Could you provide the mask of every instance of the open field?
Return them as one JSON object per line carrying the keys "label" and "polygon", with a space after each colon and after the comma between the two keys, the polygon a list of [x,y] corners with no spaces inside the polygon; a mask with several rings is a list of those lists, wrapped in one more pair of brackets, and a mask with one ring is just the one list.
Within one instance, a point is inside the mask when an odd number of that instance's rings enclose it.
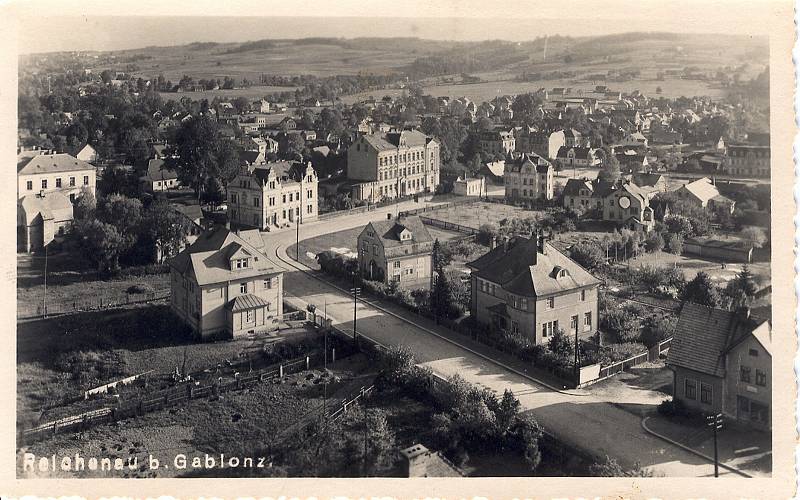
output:
{"label": "open field", "polygon": [[[184,74],[192,76],[195,80],[212,78],[221,80],[226,76],[258,82],[261,74],[289,76],[305,75],[328,76],[332,75],[365,73],[378,74],[386,73],[411,62],[420,55],[410,51],[398,51],[389,46],[377,47],[373,44],[337,43],[302,43],[289,40],[275,42],[264,48],[240,49],[241,44],[220,44],[209,47],[193,49],[189,46],[159,47],[122,52],[127,56],[143,54],[153,58],[137,61],[138,70],[133,73],[137,76],[152,77],[163,74],[165,79],[177,83]],[[123,70],[126,64],[118,63],[110,68]],[[109,66],[95,68],[101,70]]]}
{"label": "open field", "polygon": [[[472,84],[436,85],[423,87],[424,93],[437,97],[445,96],[456,98],[464,96],[477,103],[489,101],[496,97],[508,94],[515,95],[535,91],[540,88],[569,87],[585,91],[594,90],[596,85],[607,85],[611,89],[626,92],[637,90],[649,96],[657,96],[656,87],[662,87],[661,96],[667,97],[694,96],[706,96],[717,99],[724,95],[725,89],[711,87],[705,82],[692,80],[670,79],[659,81],[652,79],[640,79],[623,82],[615,82],[576,80],[546,80],[527,82],[508,80],[490,81]],[[348,104],[360,101],[369,97],[380,98],[387,95],[397,98],[402,95],[403,89],[384,89],[376,91],[360,93],[342,97],[343,102]]]}
{"label": "open field", "polygon": [[245,88],[210,90],[194,92],[159,92],[163,100],[179,100],[184,97],[188,97],[193,100],[199,100],[206,99],[210,102],[216,97],[226,100],[231,100],[240,97],[245,97],[251,100],[257,100],[268,96],[285,92],[293,92],[299,88],[290,86],[283,87],[275,86],[254,86]]}
{"label": "open field", "polygon": [[423,216],[449,222],[476,229],[485,223],[497,224],[502,220],[507,218],[524,217],[529,217],[535,215],[535,211],[527,210],[517,207],[498,203],[477,202],[466,205],[462,205],[429,211],[422,214]]}

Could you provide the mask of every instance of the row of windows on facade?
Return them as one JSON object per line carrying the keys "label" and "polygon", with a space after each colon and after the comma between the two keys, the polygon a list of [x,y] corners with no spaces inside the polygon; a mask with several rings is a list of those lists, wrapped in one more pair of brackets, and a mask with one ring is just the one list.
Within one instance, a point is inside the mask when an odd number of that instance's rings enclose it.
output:
{"label": "row of windows on facade", "polygon": [[[543,339],[552,336],[559,328],[559,320],[554,320],[552,321],[541,323],[541,336]],[[587,332],[592,330],[592,312],[585,312],[583,316],[583,331]],[[572,315],[570,321],[570,333],[574,334],[578,332],[579,324],[579,315]],[[516,334],[520,333],[518,321],[512,320],[511,323],[511,332]]]}
{"label": "row of windows on facade", "polygon": [[[422,151],[416,151],[412,152],[402,153],[388,156],[379,156],[379,165],[382,166],[400,163],[410,161],[423,160],[424,156]],[[360,144],[356,144],[356,150],[361,152]],[[365,147],[365,151],[369,150]]]}
{"label": "row of windows on facade", "polygon": [[[239,284],[239,290],[242,295],[256,290],[259,281],[253,281],[251,282],[243,282]],[[207,296],[212,297],[216,296],[223,297],[223,293],[224,287],[215,287],[205,289]],[[195,284],[193,281],[183,278],[183,288],[187,290],[191,293],[194,293],[195,289]],[[235,265],[238,269],[249,267],[248,259],[234,259],[235,264],[232,264],[232,268]],[[266,278],[268,279],[259,280],[261,283],[262,289],[273,289],[273,278]],[[175,279],[179,279],[177,275]]]}
{"label": "row of windows on facade", "polygon": [[[739,378],[741,382],[750,383],[752,379],[751,374],[751,367],[745,366],[740,366],[740,374]],[[762,387],[766,386],[767,380],[767,376],[766,372],[758,369],[755,369],[755,384]]]}
{"label": "row of windows on facade", "polygon": [[[383,170],[379,171],[379,180],[385,180],[402,178],[411,175],[418,175],[427,173],[428,172],[423,170],[423,165],[420,164],[393,170]],[[431,162],[431,167],[433,170],[433,162]]]}
{"label": "row of windows on facade", "polygon": [[[259,221],[262,217],[258,214],[252,214],[252,220],[254,224],[258,225]],[[238,210],[232,210],[232,217],[235,221],[240,219]],[[307,214],[313,214],[314,210],[313,205],[307,205]],[[277,213],[273,213],[269,218],[274,224],[277,219]],[[296,216],[299,217],[300,215],[300,207],[295,207],[294,210]],[[282,212],[282,219],[287,219],[287,211],[285,208]],[[290,208],[289,213],[293,210]]]}
{"label": "row of windows on facade", "polygon": [[[424,179],[411,179],[407,181],[400,184],[400,186],[403,190],[408,189],[418,189],[422,187],[424,183]],[[386,194],[397,191],[397,190],[394,184],[389,185],[381,187],[381,193]],[[433,180],[431,177],[430,184],[433,184]]]}
{"label": "row of windows on facade", "polygon": [[[524,297],[508,294],[509,299],[509,304],[515,309],[527,311],[528,309],[528,299]],[[497,287],[495,284],[485,280],[478,279],[478,282],[480,291],[497,297]],[[548,297],[545,302],[547,309],[553,309],[555,306],[555,297]],[[580,299],[582,302],[586,300],[586,290],[580,290]],[[566,273],[563,269],[561,272]]]}
{"label": "row of windows on facade", "polygon": [[[522,185],[536,185],[536,176],[526,177],[522,176]],[[515,175],[511,175],[507,177],[510,184],[520,184],[519,179],[520,177]],[[546,175],[540,175],[539,177],[542,183],[546,182]]]}
{"label": "row of windows on facade", "polygon": [[[299,192],[288,193],[288,202],[299,201],[301,200],[301,193]],[[254,207],[261,207],[261,198],[255,195],[252,200]],[[238,203],[239,197],[237,193],[231,193],[231,203]],[[268,197],[268,206],[275,206],[276,197]],[[307,200],[313,199],[313,190],[307,190],[306,195]],[[247,198],[246,194],[242,193],[241,196],[241,202],[246,204]],[[287,203],[287,194],[282,194],[282,202]]]}
{"label": "row of windows on facade", "polygon": [[[700,399],[701,403],[710,405],[713,404],[713,385],[701,382],[700,384]],[[697,400],[697,386],[698,384],[696,380],[687,378],[685,382],[684,394],[686,399]]]}
{"label": "row of windows on facade", "polygon": [[[251,188],[252,185],[250,180],[241,179],[239,183],[239,188]],[[271,190],[276,188],[276,181],[270,181],[267,188]],[[305,182],[313,182],[313,175],[309,175],[305,177]]]}
{"label": "row of windows on facade", "polygon": [[[55,188],[62,188],[62,178],[55,178]],[[48,179],[41,179],[41,189],[48,189]],[[76,180],[75,177],[69,177],[69,186],[73,188],[76,184]],[[26,181],[26,186],[27,190],[33,190],[33,181]],[[83,185],[89,185],[89,176],[83,176]]]}

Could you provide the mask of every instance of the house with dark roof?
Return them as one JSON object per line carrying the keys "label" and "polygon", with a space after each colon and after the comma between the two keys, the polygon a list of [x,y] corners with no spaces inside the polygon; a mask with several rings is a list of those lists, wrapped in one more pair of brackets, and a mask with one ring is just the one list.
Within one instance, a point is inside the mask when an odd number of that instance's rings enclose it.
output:
{"label": "house with dark roof", "polygon": [[505,188],[505,196],[507,200],[516,201],[551,200],[554,195],[554,170],[551,163],[535,153],[525,153],[506,162],[503,177]]}
{"label": "house with dark roof", "polygon": [[258,230],[235,232],[218,225],[214,230],[201,234],[194,243],[169,260],[171,297],[170,302],[171,309],[203,339],[224,336],[235,337],[274,329],[283,312],[283,270],[270,261],[262,251],[264,243]]}
{"label": "house with dark roof", "polygon": [[689,408],[708,414],[721,414],[760,429],[771,429],[771,325],[769,320],[753,317],[747,309],[728,311],[686,302],[682,307],[666,363],[673,372],[673,398],[680,401]]}
{"label": "house with dark roof", "polygon": [[144,175],[139,178],[141,184],[146,191],[153,192],[166,191],[170,189],[175,189],[181,186],[178,179],[178,175],[176,171],[167,167],[164,160],[160,159],[150,159],[148,163],[147,169]]}
{"label": "house with dark roof", "polygon": [[597,157],[595,148],[585,147],[561,146],[556,155],[556,160],[560,162],[564,168],[581,167],[590,167],[598,165],[600,161]]}
{"label": "house with dark roof", "polygon": [[647,232],[654,228],[655,221],[654,212],[650,206],[648,193],[629,181],[621,180],[609,187],[603,186],[603,189],[595,189],[594,198],[601,200],[603,220],[613,222],[623,227],[633,230],[642,230]]}
{"label": "house with dark roof", "polygon": [[541,234],[529,238],[519,237],[501,242],[486,254],[467,265],[471,270],[471,315],[480,323],[527,337],[537,344],[547,344],[555,331],[562,329],[568,336],[585,338],[595,334],[598,318],[598,290],[600,281],[579,265],[547,242]]}
{"label": "house with dark roof", "polygon": [[564,208],[576,209],[580,208],[586,210],[592,208],[592,196],[594,192],[594,184],[590,181],[584,178],[578,179],[572,178],[567,180],[562,192]]}
{"label": "house with dark roof", "polygon": [[392,281],[396,282],[403,288],[429,288],[432,282],[433,270],[433,260],[432,253],[434,240],[418,216],[409,216],[400,218],[369,222],[358,236],[358,256],[359,270],[363,278],[387,284]]}

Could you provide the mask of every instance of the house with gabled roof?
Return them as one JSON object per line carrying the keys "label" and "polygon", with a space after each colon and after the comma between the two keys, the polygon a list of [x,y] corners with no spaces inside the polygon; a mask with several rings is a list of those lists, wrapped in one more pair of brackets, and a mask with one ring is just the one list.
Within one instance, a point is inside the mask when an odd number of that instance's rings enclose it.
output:
{"label": "house with gabled roof", "polygon": [[261,153],[253,151],[246,151],[239,157],[243,162],[236,176],[228,185],[228,220],[238,227],[254,227],[263,230],[268,230],[297,222],[301,223],[316,220],[318,216],[318,177],[310,161],[304,164],[285,161],[265,162]]}
{"label": "house with gabled roof", "polygon": [[524,153],[518,157],[506,162],[504,174],[505,195],[506,199],[526,201],[539,200],[551,200],[554,195],[554,170],[551,163],[535,153]]}
{"label": "house with gabled roof", "polygon": [[76,158],[82,161],[93,164],[97,161],[98,157],[97,151],[89,144],[84,144],[83,146],[77,149],[77,153],[75,155]]}
{"label": "house with gabled roof", "polygon": [[66,196],[72,201],[80,195],[81,189],[85,187],[94,194],[96,183],[96,168],[91,164],[66,153],[54,153],[35,151],[24,151],[19,154],[17,159],[18,199],[28,195],[44,192],[60,192]]}
{"label": "house with gabled roof", "polygon": [[358,236],[358,257],[359,271],[364,279],[385,283],[396,282],[401,288],[428,288],[432,285],[433,269],[433,258],[432,253],[434,240],[418,216],[410,216],[393,219],[369,222]]}
{"label": "house with gabled roof", "polygon": [[471,270],[471,314],[479,323],[526,337],[537,344],[546,344],[555,332],[561,329],[571,337],[587,338],[595,333],[598,319],[598,290],[600,281],[579,265],[547,242],[544,236],[540,234],[529,238],[519,237],[494,244],[489,252],[467,265]]}
{"label": "house with gabled roof", "polygon": [[258,230],[234,232],[222,226],[218,227],[200,235],[194,242],[169,261],[171,297],[170,302],[171,309],[201,338],[236,337],[275,329],[283,314],[283,270],[270,261],[262,251],[264,243]]}
{"label": "house with gabled roof", "polygon": [[567,180],[562,192],[564,208],[576,209],[580,208],[584,210],[590,209],[592,204],[592,196],[594,192],[594,184],[586,178],[572,178]]}
{"label": "house with gabled roof", "polygon": [[733,312],[691,303],[685,303],[682,307],[665,365],[673,371],[673,399],[678,400],[688,407],[706,414],[722,414],[757,428],[766,430],[771,428],[771,325],[768,319],[754,317],[746,307]]}
{"label": "house with gabled roof", "polygon": [[68,232],[73,222],[73,206],[69,198],[59,191],[27,194],[18,200],[17,217],[18,236],[17,240],[18,250],[25,252],[39,251],[55,240],[58,240]]}
{"label": "house with gabled roof", "polygon": [[181,185],[178,179],[178,172],[168,167],[163,159],[152,159],[148,161],[147,171],[139,179],[142,186],[146,191],[155,192],[166,191],[170,189],[176,189]]}
{"label": "house with gabled roof", "polygon": [[715,181],[706,177],[703,177],[680,187],[675,192],[680,198],[698,207],[714,211],[717,210],[724,210],[733,213],[735,206],[735,201],[721,194],[716,186]]}

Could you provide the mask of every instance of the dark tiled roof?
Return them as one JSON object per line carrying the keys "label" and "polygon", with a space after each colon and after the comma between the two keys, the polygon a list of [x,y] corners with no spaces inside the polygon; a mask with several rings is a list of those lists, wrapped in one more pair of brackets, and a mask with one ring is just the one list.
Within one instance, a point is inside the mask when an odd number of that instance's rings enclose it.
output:
{"label": "dark tiled roof", "polygon": [[161,159],[149,159],[146,175],[141,178],[145,180],[153,181],[173,179],[177,179],[178,176],[176,171],[165,167],[165,162]]}
{"label": "dark tiled roof", "polygon": [[505,163],[505,172],[520,172],[524,166],[529,165],[535,166],[538,173],[546,173],[552,166],[550,162],[535,153],[524,153],[519,157]]}
{"label": "dark tiled roof", "polygon": [[[508,243],[508,250],[503,243],[476,260],[467,265],[472,268],[475,275],[501,285],[507,291],[524,296],[545,296],[579,288],[596,285],[600,282],[586,270],[548,243],[544,243],[545,253],[539,252],[536,238],[528,238],[518,237]],[[558,277],[558,270],[567,270],[567,276]]]}
{"label": "dark tiled roof", "polygon": [[584,147],[575,147],[563,146],[559,148],[557,155],[558,158],[566,158],[570,149],[574,150],[575,158],[580,159],[588,159],[591,149],[592,148]]}
{"label": "dark tiled roof", "polygon": [[686,302],[682,307],[666,363],[670,365],[681,367],[719,377],[725,377],[724,356],[725,352],[752,332],[759,323],[755,320],[733,312]]}
{"label": "dark tiled roof", "polygon": [[[418,216],[409,216],[407,217],[402,217],[396,220],[391,220],[373,221],[371,224],[375,231],[377,236],[381,239],[385,249],[411,244],[428,243],[434,241],[427,229]],[[412,232],[412,239],[401,243],[399,235],[403,229],[407,229]]]}
{"label": "dark tiled roof", "polygon": [[567,182],[564,187],[563,192],[563,196],[578,196],[581,189],[587,189],[591,195],[594,188],[589,180],[582,179],[578,179],[572,178],[567,180]]}

